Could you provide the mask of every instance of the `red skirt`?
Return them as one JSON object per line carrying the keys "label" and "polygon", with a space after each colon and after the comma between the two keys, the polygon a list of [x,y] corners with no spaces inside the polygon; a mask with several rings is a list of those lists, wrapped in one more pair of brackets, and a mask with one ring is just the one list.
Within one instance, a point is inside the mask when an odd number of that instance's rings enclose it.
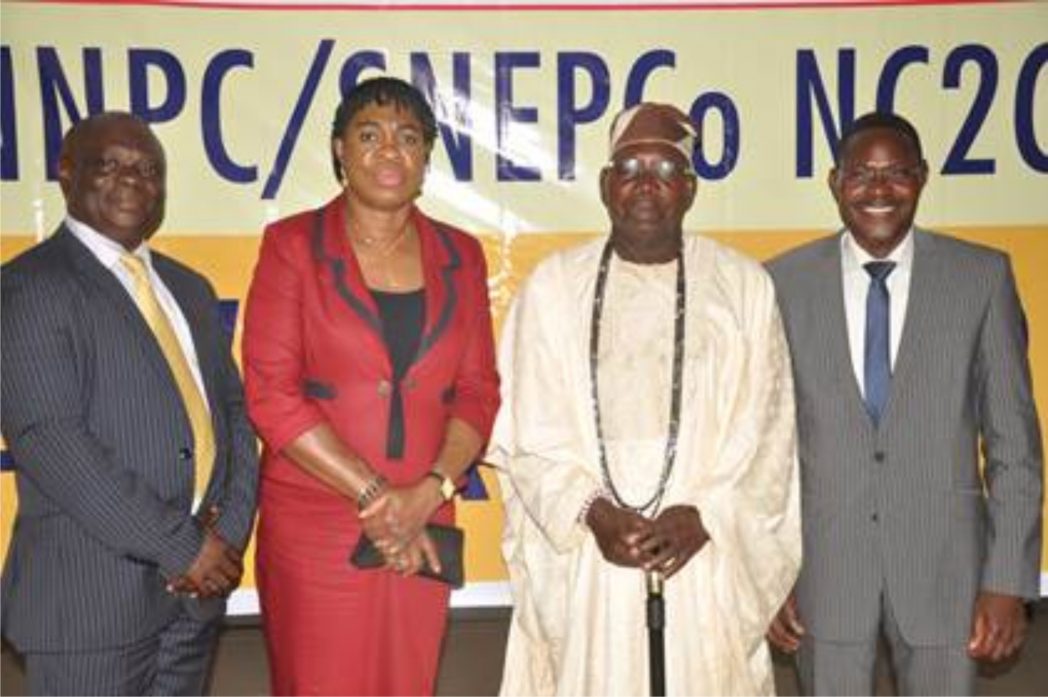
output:
{"label": "red skirt", "polygon": [[447,585],[419,577],[404,578],[384,569],[358,570],[347,561],[361,531],[355,508],[344,498],[312,487],[306,488],[287,481],[263,478],[260,495],[260,517],[257,541],[256,572],[273,695],[421,695],[434,693],[441,644],[446,625],[449,590]]}

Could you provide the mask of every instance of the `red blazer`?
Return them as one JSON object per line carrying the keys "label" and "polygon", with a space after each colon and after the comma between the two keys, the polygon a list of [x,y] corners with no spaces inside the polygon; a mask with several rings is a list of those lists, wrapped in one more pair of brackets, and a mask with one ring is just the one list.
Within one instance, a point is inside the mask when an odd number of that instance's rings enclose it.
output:
{"label": "red blazer", "polygon": [[[480,244],[468,234],[430,219],[415,208],[412,217],[420,238],[425,290],[425,326],[418,354],[398,386],[392,385],[393,370],[381,332],[381,320],[345,231],[345,201],[340,195],[322,208],[289,217],[267,226],[247,301],[243,342],[243,361],[249,415],[264,443],[263,476],[326,491],[330,489],[281,454],[284,447],[313,426],[326,421],[346,445],[396,485],[415,481],[431,468],[442,444],[448,420],[455,416],[469,423],[486,441],[499,403],[485,259]],[[403,457],[397,461],[387,458],[390,398],[399,386],[404,416]]]}

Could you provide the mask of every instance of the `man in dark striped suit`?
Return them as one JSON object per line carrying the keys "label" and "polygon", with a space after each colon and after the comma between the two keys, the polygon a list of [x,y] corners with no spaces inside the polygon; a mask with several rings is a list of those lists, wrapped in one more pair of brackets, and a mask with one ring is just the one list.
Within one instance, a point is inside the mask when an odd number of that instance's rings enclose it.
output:
{"label": "man in dark striped suit", "polygon": [[[928,172],[918,134],[908,121],[892,114],[871,113],[855,121],[843,134],[828,181],[845,226],[840,234],[811,243],[770,262],[793,358],[801,471],[804,563],[796,587],[768,633],[773,643],[798,655],[802,690],[808,694],[873,694],[877,640],[882,632],[889,645],[899,687],[905,694],[971,694],[977,660],[999,661],[1015,654],[1023,643],[1025,628],[1024,600],[1038,597],[1041,544],[1042,458],[1038,418],[1032,396],[1025,321],[1008,257],[1001,252],[916,228],[912,223]],[[986,467],[980,469],[980,444]]]}
{"label": "man in dark striped suit", "polygon": [[240,582],[242,551],[252,528],[257,477],[256,444],[244,414],[241,384],[218,314],[217,297],[204,277],[148,248],[147,241],[162,222],[165,197],[165,160],[161,145],[146,124],[130,114],[108,112],[78,122],[64,138],[58,174],[67,205],[67,216],[54,235],[5,266],[2,275],[2,431],[15,461],[19,510],[3,573],[3,633],[25,656],[29,691],[34,694],[201,694],[227,594]]}

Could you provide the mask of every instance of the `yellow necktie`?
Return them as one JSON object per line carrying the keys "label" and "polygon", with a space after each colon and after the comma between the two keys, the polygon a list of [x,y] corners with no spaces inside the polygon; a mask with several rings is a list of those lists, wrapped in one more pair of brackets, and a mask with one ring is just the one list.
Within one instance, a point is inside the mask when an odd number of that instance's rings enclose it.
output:
{"label": "yellow necktie", "polygon": [[167,316],[161,307],[153,290],[145,263],[140,257],[125,253],[120,259],[133,278],[135,302],[154,335],[170,368],[181,396],[192,428],[194,439],[196,493],[202,495],[209,481],[215,457],[214,435],[210,416],[203,398],[190,369],[189,364]]}

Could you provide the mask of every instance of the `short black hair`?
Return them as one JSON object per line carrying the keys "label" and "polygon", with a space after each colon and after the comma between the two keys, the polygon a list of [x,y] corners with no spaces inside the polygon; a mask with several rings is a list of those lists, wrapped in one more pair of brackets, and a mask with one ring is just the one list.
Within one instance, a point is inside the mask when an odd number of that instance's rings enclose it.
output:
{"label": "short black hair", "polygon": [[923,152],[920,137],[914,126],[906,119],[898,114],[874,111],[860,117],[844,128],[835,152],[835,165],[839,166],[844,155],[851,141],[863,132],[876,129],[886,129],[894,131],[910,142],[920,162],[924,162]]}
{"label": "short black hair", "polygon": [[[408,111],[418,119],[422,127],[424,144],[429,148],[435,142],[437,134],[436,118],[431,107],[422,93],[413,85],[398,78],[384,76],[365,80],[344,95],[335,112],[331,129],[331,141],[340,138],[352,118],[366,106],[373,104],[384,106],[390,104]],[[332,165],[337,180],[341,183],[343,176],[338,158],[332,153]]]}

